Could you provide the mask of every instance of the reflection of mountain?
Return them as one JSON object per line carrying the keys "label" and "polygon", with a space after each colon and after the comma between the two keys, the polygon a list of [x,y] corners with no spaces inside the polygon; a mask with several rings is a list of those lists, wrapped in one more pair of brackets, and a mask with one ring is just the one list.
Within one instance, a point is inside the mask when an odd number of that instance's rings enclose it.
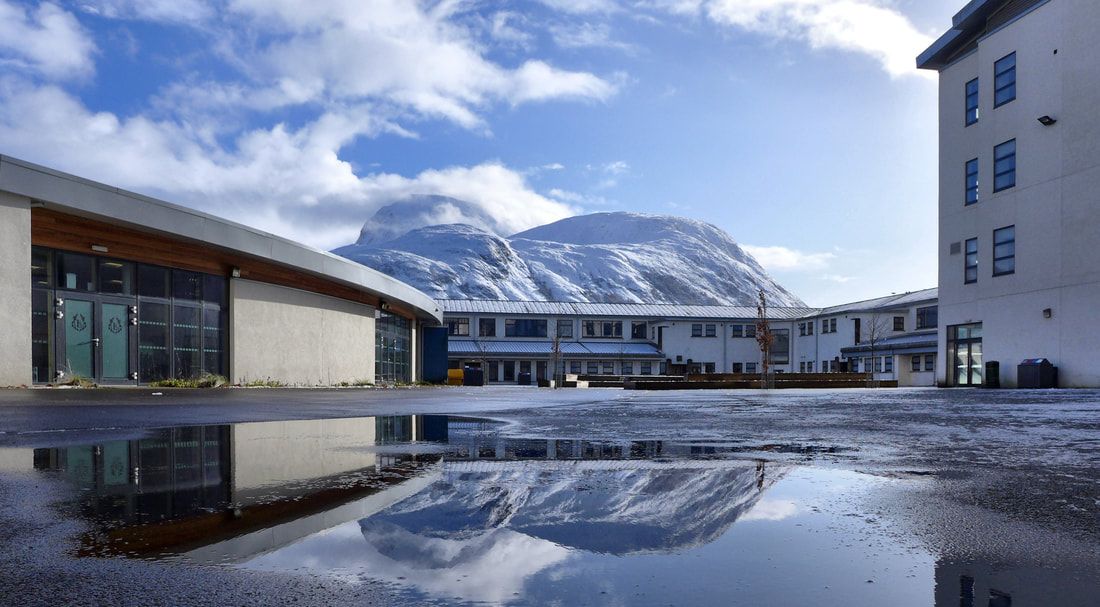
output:
{"label": "reflection of mountain", "polygon": [[[426,489],[361,522],[364,537],[380,551],[396,559],[418,554],[408,534],[395,534],[395,528],[406,530],[425,544],[440,539],[482,543],[485,536],[503,528],[583,551],[621,555],[642,552],[674,551],[714,541],[755,504],[765,489],[784,473],[770,468],[765,475],[761,464],[741,462],[708,463],[684,462],[666,464],[632,461],[611,462],[477,463],[447,464],[440,478]],[[400,545],[389,540],[395,537],[403,537]]]}

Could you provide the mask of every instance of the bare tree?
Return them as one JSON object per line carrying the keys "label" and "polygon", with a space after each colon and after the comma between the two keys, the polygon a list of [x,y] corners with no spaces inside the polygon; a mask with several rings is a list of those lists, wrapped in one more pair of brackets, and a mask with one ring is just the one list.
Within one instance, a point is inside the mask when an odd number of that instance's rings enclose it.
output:
{"label": "bare tree", "polygon": [[775,337],[771,330],[767,315],[767,306],[766,297],[763,289],[758,289],[757,315],[756,330],[756,340],[760,348],[762,355],[761,378],[761,388],[767,388],[769,375],[771,347],[774,341]]}
{"label": "bare tree", "polygon": [[868,318],[867,338],[865,343],[869,346],[871,365],[871,378],[874,382],[874,375],[876,368],[876,350],[881,343],[889,334],[891,328],[892,317],[888,315],[875,311]]}
{"label": "bare tree", "polygon": [[561,337],[555,331],[555,335],[552,341],[552,348],[550,360],[550,376],[553,380],[553,386],[555,389],[559,387],[564,377],[559,377],[559,368],[561,365]]}

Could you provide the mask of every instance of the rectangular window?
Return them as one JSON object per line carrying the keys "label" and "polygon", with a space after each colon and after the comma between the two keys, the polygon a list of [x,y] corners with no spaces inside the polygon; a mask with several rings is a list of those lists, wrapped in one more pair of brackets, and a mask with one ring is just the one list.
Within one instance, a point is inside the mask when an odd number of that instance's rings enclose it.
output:
{"label": "rectangular window", "polygon": [[191,300],[198,301],[202,299],[202,275],[197,273],[178,270],[172,270],[172,289],[173,297],[177,299]]}
{"label": "rectangular window", "polygon": [[965,167],[965,205],[969,205],[977,203],[979,199],[979,160],[975,158],[966,162]]}
{"label": "rectangular window", "polygon": [[574,333],[574,325],[572,320],[564,319],[558,319],[556,325],[557,336],[563,338],[572,338]]}
{"label": "rectangular window", "polygon": [[806,366],[806,372],[809,373],[813,373],[814,371],[815,362],[813,361],[807,361]]}
{"label": "rectangular window", "polygon": [[602,375],[614,375],[614,363],[606,361],[602,363]]}
{"label": "rectangular window", "polygon": [[505,319],[505,337],[534,337],[543,338],[547,337],[547,320],[543,319]]}
{"label": "rectangular window", "polygon": [[31,293],[32,299],[32,380],[36,383],[47,382],[51,380],[51,358],[52,328],[54,328],[51,291],[41,289],[33,289]]}
{"label": "rectangular window", "polygon": [[203,339],[202,350],[203,372],[211,374],[226,375],[225,339],[227,322],[222,310],[212,306],[203,308]]}
{"label": "rectangular window", "polygon": [[968,82],[965,86],[965,124],[968,126],[978,122],[979,118],[979,80],[977,78]]}
{"label": "rectangular window", "polygon": [[699,323],[696,324],[692,324],[691,329],[691,337],[702,337],[703,333],[703,324]]}
{"label": "rectangular window", "polygon": [[50,276],[51,272],[50,265],[50,254],[49,250],[37,247],[32,247],[31,282],[31,287],[51,287]]}
{"label": "rectangular window", "polygon": [[998,276],[1014,274],[1015,270],[1015,226],[1008,226],[994,231],[993,236],[994,241],[993,276]]}
{"label": "rectangular window", "polygon": [[748,362],[750,363],[745,363],[745,373],[749,373],[751,374],[757,372],[757,363],[753,362]]}
{"label": "rectangular window", "polygon": [[743,367],[742,363],[734,362],[736,363],[732,363],[731,370],[731,372],[736,374],[738,373],[742,373],[743,371]]}
{"label": "rectangular window", "polygon": [[976,283],[978,279],[978,239],[975,238],[966,240],[965,245],[965,260],[964,284]]}
{"label": "rectangular window", "polygon": [[894,361],[893,356],[884,357],[884,373],[893,373],[893,365]]}
{"label": "rectangular window", "polygon": [[145,297],[165,298],[169,297],[170,284],[169,271],[167,268],[145,265],[139,265],[137,271],[138,285],[138,294]]}
{"label": "rectangular window", "polygon": [[622,321],[583,320],[582,323],[582,337],[605,338],[622,338]]}
{"label": "rectangular window", "polygon": [[652,375],[652,362],[642,362],[640,366],[640,371],[642,375]]}
{"label": "rectangular window", "polygon": [[1016,53],[1014,52],[995,62],[995,79],[994,84],[995,90],[994,99],[995,103],[994,107],[999,107],[1016,99]]}
{"label": "rectangular window", "polygon": [[790,332],[786,329],[776,329],[772,331],[774,338],[770,351],[771,362],[775,364],[788,364],[790,361]]}
{"label": "rectangular window", "polygon": [[893,319],[893,331],[905,331],[905,316],[894,316]]}
{"label": "rectangular window", "polygon": [[911,357],[911,372],[921,372],[921,355],[916,355]]}
{"label": "rectangular window", "polygon": [[1013,139],[996,146],[994,150],[994,192],[998,192],[1016,186],[1016,140]]}
{"label": "rectangular window", "polygon": [[811,337],[814,333],[814,329],[815,323],[811,322],[810,322],[808,323],[807,324],[807,335],[811,335]]}
{"label": "rectangular window", "polygon": [[582,363],[579,361],[570,361],[570,374],[580,374],[582,371]]}
{"label": "rectangular window", "polygon": [[633,370],[633,363],[628,361],[621,363],[621,375],[633,375],[634,371]]}
{"label": "rectangular window", "polygon": [[798,328],[799,326],[799,335],[801,336],[805,336],[806,334],[806,323],[799,323]]}
{"label": "rectangular window", "polygon": [[56,253],[57,262],[57,286],[62,289],[86,291],[95,291],[94,270],[94,258],[87,256],[69,253]]}
{"label": "rectangular window", "polygon": [[929,307],[917,308],[917,330],[933,328],[938,327],[938,306],[927,306]]}
{"label": "rectangular window", "polygon": [[831,368],[831,361],[824,360],[822,361],[821,362],[821,372],[826,373],[830,372]]}
{"label": "rectangular window", "polygon": [[201,308],[181,305],[174,305],[173,310],[172,336],[173,342],[172,354],[175,379],[190,379],[198,377],[201,372],[200,352],[201,344]]}
{"label": "rectangular window", "polygon": [[516,380],[515,367],[515,361],[503,361],[503,381],[510,382]]}
{"label": "rectangular window", "polygon": [[732,330],[731,337],[736,338],[740,338],[744,336],[744,326],[739,324],[732,325]]}
{"label": "rectangular window", "polygon": [[478,335],[480,337],[496,337],[496,318],[480,318],[478,326],[479,326]]}
{"label": "rectangular window", "polygon": [[128,295],[133,293],[133,264],[126,262],[104,259],[100,259],[97,274],[99,285],[99,292],[103,293]]}
{"label": "rectangular window", "polygon": [[447,327],[449,336],[470,336],[470,318],[450,318],[444,320]]}
{"label": "rectangular window", "polygon": [[805,362],[800,362],[799,368],[799,372],[804,373],[805,371]]}
{"label": "rectangular window", "polygon": [[638,322],[636,321],[631,323],[631,339],[646,339],[646,328],[647,326],[645,322]]}
{"label": "rectangular window", "polygon": [[929,354],[924,356],[925,366],[925,371],[931,372],[935,370],[935,355]]}
{"label": "rectangular window", "polygon": [[837,330],[837,319],[834,318],[829,320],[829,331],[834,334]]}
{"label": "rectangular window", "polygon": [[588,362],[586,366],[586,373],[589,375],[598,375],[599,371],[599,366],[597,362]]}
{"label": "rectangular window", "polygon": [[749,338],[756,338],[756,327],[753,323],[748,325],[744,325],[744,337]]}
{"label": "rectangular window", "polygon": [[716,337],[716,324],[706,324],[705,327],[705,337]]}

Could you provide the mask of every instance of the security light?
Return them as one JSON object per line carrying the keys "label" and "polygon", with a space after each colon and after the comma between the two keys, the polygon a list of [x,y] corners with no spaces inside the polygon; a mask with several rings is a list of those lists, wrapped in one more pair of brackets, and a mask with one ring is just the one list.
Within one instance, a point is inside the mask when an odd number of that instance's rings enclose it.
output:
{"label": "security light", "polygon": [[231,270],[231,277],[236,278],[240,278],[241,276],[241,272],[240,268],[234,266]]}
{"label": "security light", "polygon": [[1057,120],[1048,115],[1045,115],[1038,118],[1038,120],[1042,125],[1047,126],[1051,126],[1057,122]]}
{"label": "security light", "polygon": [[109,248],[103,245],[93,244],[90,249],[95,252],[105,253],[109,252]]}
{"label": "security light", "polygon": [[1052,316],[1052,309],[1050,308],[1045,308],[1043,311],[1043,317],[1046,319],[1050,319]]}

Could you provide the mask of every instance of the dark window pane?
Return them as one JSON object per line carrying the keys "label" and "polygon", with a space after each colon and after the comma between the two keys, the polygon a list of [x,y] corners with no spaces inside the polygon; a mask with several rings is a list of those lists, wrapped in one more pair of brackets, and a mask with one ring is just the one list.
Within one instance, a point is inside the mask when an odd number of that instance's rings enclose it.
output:
{"label": "dark window pane", "polygon": [[169,270],[165,268],[145,265],[139,265],[137,269],[138,281],[138,295],[149,297],[165,298],[169,297]]}
{"label": "dark window pane", "polygon": [[32,248],[31,279],[32,287],[50,287],[50,256],[49,251],[36,247]]}
{"label": "dark window pane", "polygon": [[994,190],[998,191],[1014,187],[1015,183],[1015,172],[1010,172],[1005,174],[996,176],[994,180]]}
{"label": "dark window pane", "polygon": [[965,275],[965,281],[968,283],[977,282],[977,268],[967,268]]}
{"label": "dark window pane", "polygon": [[51,306],[52,302],[50,292],[45,290],[32,290],[32,379],[35,383],[46,382],[52,380],[50,354],[51,350],[50,346],[52,334],[52,320]]}
{"label": "dark window pane", "polygon": [[173,328],[173,346],[172,350],[174,365],[174,376],[179,379],[186,379],[198,377],[201,371],[200,362],[200,309],[196,307],[182,306],[176,305],[174,309]]}
{"label": "dark window pane", "polygon": [[202,297],[205,302],[216,304],[220,306],[225,306],[226,302],[226,288],[227,282],[224,277],[210,274],[203,274],[203,286]]}
{"label": "dark window pane", "polygon": [[103,293],[118,294],[133,294],[133,264],[114,260],[100,260],[98,269],[99,291]]}
{"label": "dark window pane", "polygon": [[994,275],[1001,275],[1014,273],[1015,266],[1015,262],[1014,258],[1007,258],[1009,259],[997,260],[994,261]]}
{"label": "dark window pane", "polygon": [[994,232],[994,240],[995,244],[1001,244],[1009,242],[1014,242],[1014,226],[1010,226],[1010,227],[999,229]]}
{"label": "dark window pane", "polygon": [[970,239],[966,241],[966,253],[977,253],[977,239]]}
{"label": "dark window pane", "polygon": [[997,259],[1014,256],[1014,242],[1010,242],[1005,244],[997,245],[994,248],[994,258]]}
{"label": "dark window pane", "polygon": [[169,306],[166,304],[142,302],[139,309],[139,371],[140,381],[147,383],[166,379],[170,377],[168,345]]}
{"label": "dark window pane", "polygon": [[197,273],[178,270],[173,270],[172,274],[173,290],[172,288],[173,297],[178,299],[193,300],[201,300],[202,275]]}
{"label": "dark window pane", "polygon": [[57,253],[57,284],[59,288],[72,290],[89,291],[94,291],[95,285],[93,277],[94,259],[88,256],[69,253]]}
{"label": "dark window pane", "polygon": [[208,307],[203,310],[203,372],[226,376],[224,349],[225,338],[224,333],[225,324],[223,312],[218,308]]}

